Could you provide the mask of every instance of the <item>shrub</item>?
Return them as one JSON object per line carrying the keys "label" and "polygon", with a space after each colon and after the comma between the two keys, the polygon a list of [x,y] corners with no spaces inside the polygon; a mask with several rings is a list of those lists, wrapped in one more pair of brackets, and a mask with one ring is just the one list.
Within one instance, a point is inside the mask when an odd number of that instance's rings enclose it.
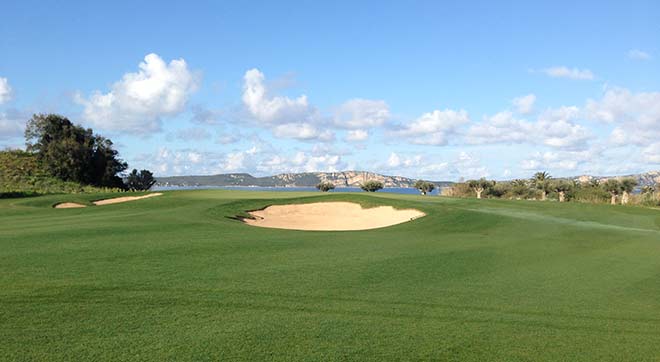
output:
{"label": "shrub", "polygon": [[318,184],[317,183],[316,188],[319,190],[323,192],[327,192],[331,190],[335,189],[335,185],[333,183],[329,182],[322,182]]}
{"label": "shrub", "polygon": [[383,183],[379,181],[373,180],[369,180],[360,185],[360,188],[365,191],[370,192],[375,192],[383,188]]}

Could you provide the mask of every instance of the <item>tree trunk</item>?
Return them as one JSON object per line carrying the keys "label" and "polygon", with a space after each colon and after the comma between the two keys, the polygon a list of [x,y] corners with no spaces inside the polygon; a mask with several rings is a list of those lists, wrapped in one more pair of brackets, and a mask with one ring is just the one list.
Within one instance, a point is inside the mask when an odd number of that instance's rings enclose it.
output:
{"label": "tree trunk", "polygon": [[611,205],[616,205],[616,196],[618,196],[614,193],[611,193]]}
{"label": "tree trunk", "polygon": [[475,190],[476,192],[477,198],[480,199],[481,199],[481,195],[484,189],[483,188],[479,188]]}
{"label": "tree trunk", "polygon": [[541,200],[544,201],[546,200],[547,196],[547,194],[545,190],[542,190]]}
{"label": "tree trunk", "polygon": [[560,191],[559,194],[559,202],[564,202],[565,200],[565,193],[564,191]]}
{"label": "tree trunk", "polygon": [[623,191],[621,199],[621,204],[624,205],[628,203],[629,201],[629,193],[627,191]]}

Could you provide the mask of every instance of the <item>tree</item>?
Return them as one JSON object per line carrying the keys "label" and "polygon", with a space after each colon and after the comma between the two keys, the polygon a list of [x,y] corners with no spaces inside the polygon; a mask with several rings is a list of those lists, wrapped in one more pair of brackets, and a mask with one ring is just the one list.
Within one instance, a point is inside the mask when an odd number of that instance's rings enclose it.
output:
{"label": "tree", "polygon": [[27,151],[36,155],[44,170],[49,174],[62,180],[104,187],[122,187],[123,183],[118,174],[122,172],[127,168],[127,164],[118,157],[118,152],[114,150],[112,141],[101,136],[94,134],[92,129],[85,129],[62,116],[54,114],[39,114],[32,117],[27,123],[25,133]]}
{"label": "tree", "polygon": [[414,187],[419,190],[422,195],[426,195],[428,193],[432,192],[435,188],[435,184],[426,181],[420,180],[419,180],[415,183]]}
{"label": "tree", "polygon": [[478,180],[469,180],[468,183],[469,187],[476,193],[476,197],[481,200],[482,194],[483,192],[491,188],[495,185],[495,181],[489,181],[484,178],[482,178]]}
{"label": "tree", "polygon": [[147,170],[143,170],[139,171],[134,168],[131,173],[127,176],[126,186],[129,190],[138,191],[145,191],[150,189],[156,182],[151,172]]}
{"label": "tree", "polygon": [[544,171],[545,172],[539,172],[535,173],[531,180],[535,188],[541,191],[541,200],[545,201],[547,197],[547,194],[550,190],[551,186],[550,181],[551,177],[548,173]]}
{"label": "tree", "polygon": [[562,180],[557,180],[551,183],[550,184],[550,185],[553,191],[557,192],[559,200],[559,202],[565,202],[566,200],[566,193],[571,191],[574,189],[575,185],[574,183],[568,181]]}
{"label": "tree", "polygon": [[333,183],[329,182],[322,182],[318,184],[317,183],[316,188],[319,190],[323,192],[327,192],[334,189],[335,187],[335,185]]}
{"label": "tree", "polygon": [[379,181],[373,180],[369,180],[360,185],[361,189],[368,192],[375,192],[383,188],[383,183]]}
{"label": "tree", "polygon": [[523,179],[516,179],[511,182],[511,191],[512,193],[517,199],[524,198],[529,195],[530,191],[528,184],[528,181]]}
{"label": "tree", "polygon": [[621,179],[620,184],[622,193],[621,200],[621,204],[624,205],[628,203],[629,201],[629,196],[630,194],[638,184],[637,180],[636,180],[632,178],[626,178],[622,180]]}
{"label": "tree", "polygon": [[603,189],[609,193],[611,197],[611,199],[610,203],[615,206],[617,196],[621,193],[622,189],[621,184],[618,180],[614,179],[610,179],[601,184],[603,188]]}

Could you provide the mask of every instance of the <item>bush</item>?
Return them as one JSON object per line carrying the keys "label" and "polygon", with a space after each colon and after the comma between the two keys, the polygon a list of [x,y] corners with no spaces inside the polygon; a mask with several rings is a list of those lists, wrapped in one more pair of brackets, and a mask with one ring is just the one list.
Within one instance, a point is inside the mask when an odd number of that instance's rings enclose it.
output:
{"label": "bush", "polygon": [[435,184],[432,183],[427,181],[419,180],[415,183],[414,187],[419,190],[422,195],[426,195],[428,193],[432,192],[435,188]]}
{"label": "bush", "polygon": [[331,190],[335,189],[335,185],[333,183],[329,182],[322,182],[318,184],[317,183],[316,188],[319,190],[323,192],[327,192]]}
{"label": "bush", "polygon": [[375,192],[383,188],[383,183],[379,181],[371,180],[370,180],[360,185],[361,189],[368,192]]}

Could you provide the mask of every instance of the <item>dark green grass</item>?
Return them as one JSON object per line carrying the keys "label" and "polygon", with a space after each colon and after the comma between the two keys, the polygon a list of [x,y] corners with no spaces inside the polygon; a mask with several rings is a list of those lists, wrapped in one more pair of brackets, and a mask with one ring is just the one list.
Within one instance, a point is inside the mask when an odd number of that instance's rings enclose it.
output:
{"label": "dark green grass", "polygon": [[[162,196],[129,203],[79,209],[54,210],[51,205],[64,201],[90,202],[106,195],[57,196],[0,200],[0,360],[19,361],[180,360],[295,360],[318,361],[343,360],[567,361],[635,361],[660,359],[660,211],[644,208],[514,201],[447,199],[429,196],[248,192],[226,191],[168,192]],[[244,211],[279,203],[320,201],[355,201],[367,206],[386,204],[402,208],[417,207],[428,216],[389,228],[351,232],[304,232],[250,227],[231,218]]]}

